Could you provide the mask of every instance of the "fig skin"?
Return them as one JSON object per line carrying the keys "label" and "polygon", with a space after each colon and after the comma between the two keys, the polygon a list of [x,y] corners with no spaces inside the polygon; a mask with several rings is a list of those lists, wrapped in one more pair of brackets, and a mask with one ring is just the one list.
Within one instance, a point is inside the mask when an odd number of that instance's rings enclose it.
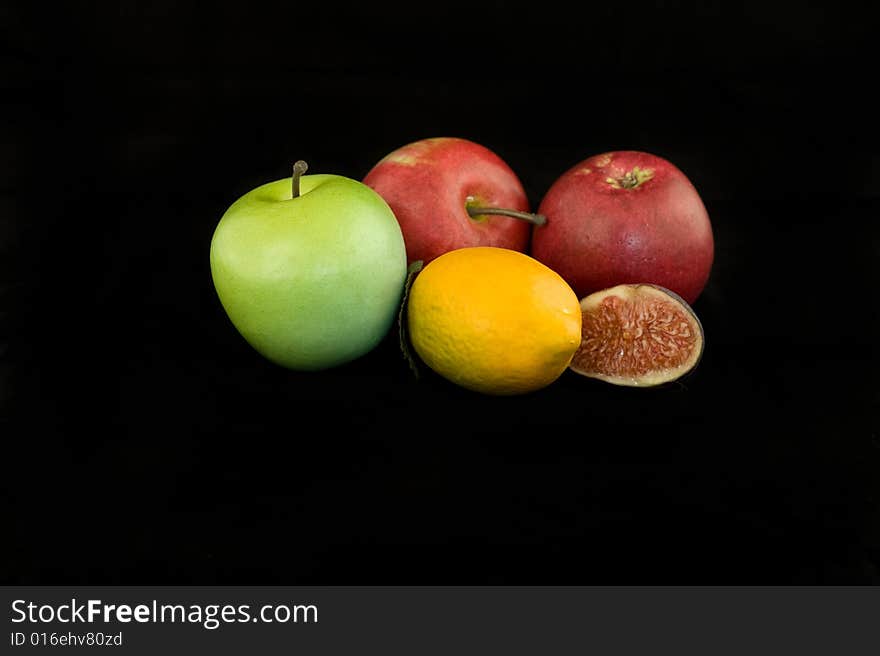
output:
{"label": "fig skin", "polygon": [[[702,357],[705,346],[705,337],[702,325],[696,313],[681,296],[670,290],[656,284],[641,283],[637,284],[624,284],[596,292],[581,299],[580,304],[584,314],[582,343],[568,367],[575,373],[619,386],[642,387],[658,387],[679,380],[697,367]],[[691,329],[695,339],[691,351],[685,355],[680,364],[665,367],[660,364],[655,368],[642,371],[621,373],[612,371],[613,367],[608,367],[604,370],[597,366],[589,367],[590,361],[584,352],[590,328],[594,323],[587,319],[599,308],[604,300],[613,296],[625,303],[654,302],[658,304],[672,304]],[[653,346],[647,337],[639,341],[640,331],[635,340],[616,333],[604,336],[619,350],[625,345],[630,349],[625,354],[631,358],[635,358],[634,345]],[[641,318],[636,328],[640,330],[644,328],[647,319]],[[671,335],[677,335],[677,331],[667,334],[667,341],[671,341]],[[625,355],[622,349],[620,355]]]}

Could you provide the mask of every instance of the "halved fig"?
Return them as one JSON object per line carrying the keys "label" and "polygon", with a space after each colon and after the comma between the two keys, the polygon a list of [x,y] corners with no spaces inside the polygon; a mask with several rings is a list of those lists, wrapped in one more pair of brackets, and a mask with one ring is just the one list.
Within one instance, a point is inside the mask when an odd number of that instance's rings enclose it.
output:
{"label": "halved fig", "polygon": [[570,364],[570,369],[581,375],[624,386],[654,386],[674,381],[690,371],[698,364],[703,350],[704,339],[701,323],[691,307],[678,295],[662,287],[649,284],[624,284],[591,294],[580,301],[582,313],[582,341]]}

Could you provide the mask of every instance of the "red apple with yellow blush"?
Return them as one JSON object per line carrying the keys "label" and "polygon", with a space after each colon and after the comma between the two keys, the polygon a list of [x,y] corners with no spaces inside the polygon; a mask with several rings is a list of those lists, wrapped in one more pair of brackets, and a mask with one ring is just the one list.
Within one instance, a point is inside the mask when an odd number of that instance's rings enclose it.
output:
{"label": "red apple with yellow blush", "polygon": [[546,217],[546,224],[535,228],[532,236],[531,255],[560,274],[572,287],[580,298],[601,290],[628,283],[654,284],[673,291],[690,303],[694,302],[707,283],[714,256],[714,242],[709,216],[698,192],[682,171],[664,158],[640,151],[616,151],[590,157],[568,170],[555,181],[542,200],[538,212]]}
{"label": "red apple with yellow blush", "polygon": [[490,246],[525,252],[528,248],[532,225],[543,223],[543,217],[530,213],[528,199],[520,181],[511,168],[496,154],[484,146],[462,138],[443,137],[425,139],[402,146],[381,159],[363,179],[364,184],[372,188],[388,203],[398,220],[404,237],[408,261],[421,260],[426,264],[443,253],[465,247]]}

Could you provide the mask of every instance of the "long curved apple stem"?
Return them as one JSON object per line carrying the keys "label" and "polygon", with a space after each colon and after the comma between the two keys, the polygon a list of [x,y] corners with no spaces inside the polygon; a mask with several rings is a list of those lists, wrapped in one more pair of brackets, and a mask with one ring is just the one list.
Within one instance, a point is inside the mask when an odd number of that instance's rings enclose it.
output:
{"label": "long curved apple stem", "polygon": [[544,225],[547,220],[545,216],[541,214],[537,214],[502,208],[486,207],[472,206],[468,206],[467,210],[471,218],[482,215],[502,215],[527,221],[537,226]]}
{"label": "long curved apple stem", "polygon": [[302,160],[299,160],[293,164],[292,177],[292,198],[296,198],[300,196],[300,177],[308,170],[308,166],[306,162]]}

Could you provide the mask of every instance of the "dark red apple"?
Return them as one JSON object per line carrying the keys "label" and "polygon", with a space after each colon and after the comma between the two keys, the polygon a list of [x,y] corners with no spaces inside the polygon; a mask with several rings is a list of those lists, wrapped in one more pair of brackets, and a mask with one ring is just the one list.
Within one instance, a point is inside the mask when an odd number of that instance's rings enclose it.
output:
{"label": "dark red apple", "polygon": [[671,289],[691,304],[699,296],[708,279],[714,256],[714,241],[709,217],[700,196],[690,181],[676,166],[659,156],[637,151],[619,151],[593,156],[571,168],[555,181],[541,202],[538,213],[546,216],[547,222],[533,231],[531,255],[561,275],[581,298],[600,290],[627,283],[649,283]]}
{"label": "dark red apple", "polygon": [[478,246],[495,246],[523,252],[528,249],[531,223],[540,223],[543,219],[529,212],[528,199],[518,177],[502,159],[486,147],[465,139],[448,137],[424,139],[398,148],[380,160],[362,180],[384,198],[398,219],[404,238],[409,263],[420,259],[426,264],[443,253],[460,248]]}

